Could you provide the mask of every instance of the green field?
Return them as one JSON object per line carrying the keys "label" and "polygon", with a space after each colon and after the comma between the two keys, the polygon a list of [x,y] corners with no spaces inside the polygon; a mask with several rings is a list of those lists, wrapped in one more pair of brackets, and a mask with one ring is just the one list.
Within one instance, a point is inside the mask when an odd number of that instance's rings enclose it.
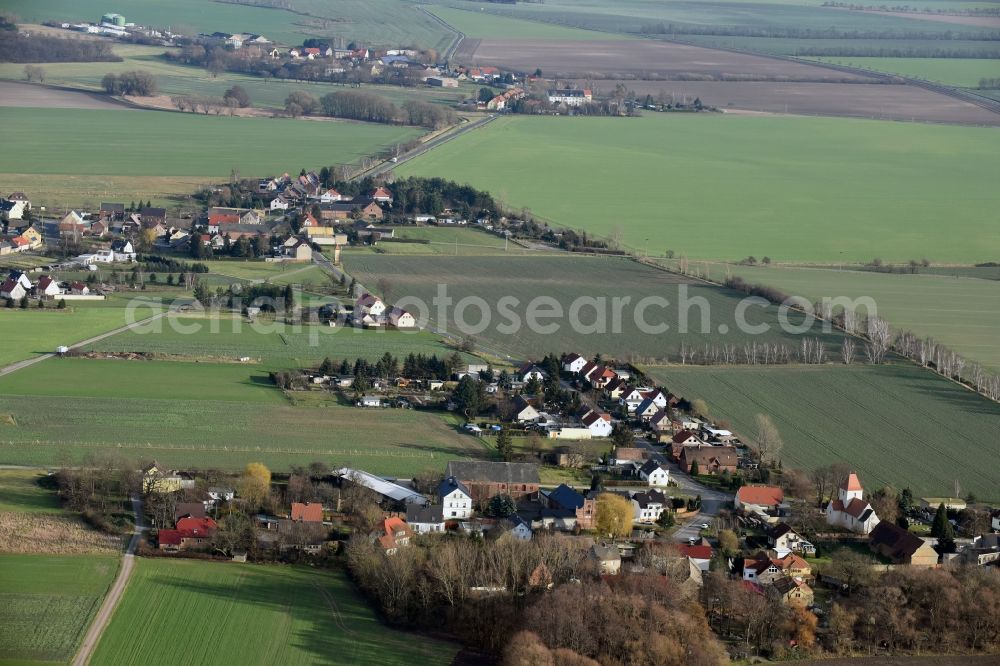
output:
{"label": "green field", "polygon": [[60,21],[98,21],[103,13],[112,10],[125,15],[128,21],[160,28],[170,27],[174,32],[191,36],[201,32],[254,32],[288,45],[300,44],[305,37],[313,36],[363,41],[372,45],[407,45],[416,43],[427,47],[444,48],[450,40],[450,33],[409,3],[398,0],[341,0],[331,3],[320,0],[292,0],[287,10],[239,3],[203,2],[196,0],[175,0],[168,5],[151,0],[118,0],[110,10],[104,3],[91,0],[49,0],[43,3],[36,3],[29,0],[6,0],[3,8],[25,22]]}
{"label": "green field", "polygon": [[195,317],[173,316],[166,320],[139,327],[88,346],[88,350],[120,352],[144,352],[195,357],[211,357],[231,361],[246,356],[261,363],[262,368],[304,368],[318,365],[326,357],[337,359],[362,357],[376,359],[387,351],[400,355],[411,353],[435,354],[442,357],[454,352],[441,342],[441,337],[425,331],[402,331],[389,329],[367,330],[349,327],[297,326],[262,321],[253,325],[241,320],[214,320]]}
{"label": "green field", "polygon": [[132,580],[94,654],[94,664],[170,666],[180,663],[305,664],[341,663],[382,665],[449,664],[459,649],[456,645],[413,634],[395,631],[383,626],[341,572],[309,568],[175,560],[139,559]]}
{"label": "green field", "polygon": [[466,9],[452,7],[432,6],[428,10],[471,39],[525,39],[564,40],[601,40],[614,39],[615,36],[592,31],[500,16],[492,12],[478,11],[481,6],[464,3]]}
{"label": "green field", "polygon": [[118,558],[102,556],[64,556],[0,554],[0,635],[0,664],[11,666],[46,662],[65,663],[71,660],[118,569]]}
{"label": "green field", "polygon": [[0,471],[0,513],[7,512],[30,513],[60,513],[61,509],[55,491],[41,487],[38,482],[45,478],[44,472],[36,470],[9,469]]}
{"label": "green field", "polygon": [[771,415],[784,441],[782,461],[789,467],[809,468],[843,460],[855,468],[869,491],[887,483],[911,488],[916,496],[954,493],[956,479],[960,482],[962,493],[973,492],[982,500],[1000,500],[1000,468],[996,464],[1000,448],[1000,406],[914,365],[746,368],[718,367],[676,367],[650,368],[651,375],[666,388],[689,399],[706,399],[714,419],[727,419],[735,430],[745,436],[752,434],[754,415],[762,413]]}
{"label": "green field", "polygon": [[[995,280],[952,277],[928,274],[906,275],[827,269],[731,266],[727,270],[751,282],[773,286],[790,295],[803,296],[814,302],[825,297],[872,298],[877,306],[877,313],[888,321],[897,330],[909,330],[921,336],[929,336],[966,357],[1000,370],[1000,337],[996,334],[1000,326],[1000,284]],[[709,275],[716,280],[724,279],[726,269],[718,265],[708,265]],[[974,271],[988,271],[992,269],[970,269]]]}
{"label": "green field", "polygon": [[[412,128],[338,121],[319,121],[306,125],[302,121],[286,119],[226,117],[155,111],[127,112],[107,110],[0,108],[0,119],[7,131],[8,148],[0,159],[0,173],[131,175],[136,176],[228,176],[233,168],[248,176],[341,163],[351,163],[388,145],[405,142],[419,134]],[[282,137],[263,151],[260,142],[268,136]]]}
{"label": "green field", "polygon": [[958,87],[975,88],[982,78],[1000,78],[1000,60],[945,58],[886,58],[840,57],[838,58],[817,58],[819,61],[933,81]]}
{"label": "green field", "polygon": [[277,470],[322,459],[334,466],[360,467],[377,474],[407,476],[428,468],[440,468],[448,459],[484,456],[486,451],[479,439],[460,432],[452,419],[438,414],[398,409],[370,410],[338,405],[331,393],[311,392],[297,396],[295,405],[283,398],[259,367],[230,364],[74,359],[50,359],[0,379],[0,414],[11,418],[0,420],[0,463],[47,466],[65,461],[78,462],[89,452],[111,452],[135,461],[154,458],[170,466],[236,469],[258,460]]}
{"label": "green field", "polygon": [[704,116],[653,114],[637,119],[524,117],[503,118],[398,167],[399,175],[441,176],[486,189],[513,207],[527,206],[541,218],[603,236],[619,231],[625,245],[661,256],[667,249],[695,258],[739,259],[748,255],[769,256],[779,261],[866,261],[877,255],[892,261],[928,256],[942,262],[966,263],[1000,258],[1000,238],[981,222],[993,218],[1000,198],[995,184],[1000,177],[1000,134],[996,130],[841,119]]}
{"label": "green field", "polygon": [[[0,335],[7,341],[0,353],[0,367],[41,354],[54,352],[57,346],[76,343],[126,324],[126,309],[123,301],[114,300],[106,303],[89,303],[75,304],[65,310],[48,309],[43,311],[32,309],[25,310],[0,308]],[[143,309],[142,318],[152,313],[148,310]]]}
{"label": "green field", "polygon": [[[265,79],[261,77],[225,71],[214,76],[204,68],[179,64],[169,61],[162,56],[169,49],[161,46],[114,44],[114,53],[124,59],[120,62],[43,63],[46,84],[98,91],[104,91],[100,81],[107,72],[118,73],[139,69],[155,74],[159,94],[205,96],[219,98],[233,85],[240,85],[248,92],[253,106],[283,110],[286,97],[292,91],[306,91],[318,98],[328,93],[344,90],[343,86],[325,82],[296,81],[288,79]],[[366,85],[366,90],[387,98],[398,104],[414,99],[443,104],[453,104],[478,91],[478,87],[470,83],[455,89],[433,88],[422,86],[405,88],[398,86]],[[0,63],[0,79],[24,81],[24,64]]]}
{"label": "green field", "polygon": [[[516,359],[537,358],[547,352],[560,353],[572,351],[587,355],[599,353],[625,359],[675,359],[680,345],[740,344],[750,338],[738,333],[735,313],[740,299],[732,292],[700,283],[626,259],[563,255],[533,257],[432,257],[377,255],[349,255],[344,258],[346,268],[366,287],[373,290],[381,279],[387,280],[395,300],[403,296],[415,297],[425,304],[435,327],[447,326],[449,334],[465,333],[456,323],[460,315],[470,326],[481,348],[498,356],[508,355]],[[797,345],[797,340],[778,329],[775,308],[750,307],[745,314],[748,324],[766,324],[770,329],[757,340]],[[540,318],[534,331],[528,325],[529,303],[537,297],[553,298],[564,314],[554,319]],[[471,304],[460,314],[458,305],[467,298],[484,298],[490,313],[485,327],[479,306]],[[445,307],[444,320],[434,299],[443,284],[453,304]],[[660,297],[670,302],[665,306],[651,302],[640,314],[639,303],[646,297]],[[808,334],[825,338],[832,348],[840,348],[835,336],[816,331]],[[622,299],[621,315],[616,323],[614,299]],[[517,303],[510,302],[510,316],[500,298],[517,298]],[[583,299],[575,316],[571,306],[578,299]],[[686,331],[680,331],[684,313],[688,313]],[[663,323],[671,327],[663,331],[655,328]],[[800,322],[799,316],[790,315],[790,322]],[[557,325],[557,329],[545,332],[548,325]],[[522,325],[511,326],[514,316]],[[599,317],[596,310],[603,310],[607,317]],[[590,299],[604,299],[589,306]],[[703,311],[708,317],[707,325],[702,319]],[[643,320],[652,327],[644,330]],[[419,306],[410,310],[419,315]],[[603,328],[594,325],[603,320]]]}
{"label": "green field", "polygon": [[442,227],[400,227],[395,229],[395,238],[422,241],[418,243],[383,240],[378,243],[377,248],[349,249],[347,254],[383,254],[472,256],[487,255],[517,255],[540,254],[539,250],[531,250],[513,242],[506,243],[503,238],[474,228],[446,226]]}

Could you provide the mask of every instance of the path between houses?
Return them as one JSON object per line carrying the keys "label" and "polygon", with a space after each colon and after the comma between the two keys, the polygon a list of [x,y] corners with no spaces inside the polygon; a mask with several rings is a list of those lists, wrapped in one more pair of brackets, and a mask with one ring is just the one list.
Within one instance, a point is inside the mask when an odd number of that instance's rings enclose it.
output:
{"label": "path between houses", "polygon": [[[68,349],[75,349],[98,342],[131,329],[154,321],[165,316],[173,311],[172,308],[165,311],[144,319],[112,330],[68,346]],[[48,359],[56,355],[55,352],[51,352],[17,362],[0,369],[0,377],[12,373]]]}
{"label": "path between houses", "polygon": [[143,532],[148,529],[143,523],[143,511],[141,498],[133,497],[131,501],[135,517],[135,528],[123,558],[122,565],[116,578],[86,634],[77,653],[72,662],[72,666],[86,666],[89,662],[94,650],[99,642],[104,630],[108,624],[126,587],[135,564],[135,551]]}

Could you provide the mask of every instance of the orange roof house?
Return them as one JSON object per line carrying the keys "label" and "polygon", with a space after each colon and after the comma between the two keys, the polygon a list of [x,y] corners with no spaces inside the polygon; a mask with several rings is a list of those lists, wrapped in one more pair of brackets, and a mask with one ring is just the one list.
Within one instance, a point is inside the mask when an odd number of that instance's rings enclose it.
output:
{"label": "orange roof house", "polygon": [[737,492],[735,500],[735,504],[736,508],[742,508],[748,505],[753,505],[771,509],[777,508],[784,500],[784,494],[781,488],[773,486],[742,486]]}
{"label": "orange roof house", "polygon": [[295,522],[300,522],[321,523],[323,520],[323,508],[321,503],[300,503],[296,502],[291,504],[291,520]]}

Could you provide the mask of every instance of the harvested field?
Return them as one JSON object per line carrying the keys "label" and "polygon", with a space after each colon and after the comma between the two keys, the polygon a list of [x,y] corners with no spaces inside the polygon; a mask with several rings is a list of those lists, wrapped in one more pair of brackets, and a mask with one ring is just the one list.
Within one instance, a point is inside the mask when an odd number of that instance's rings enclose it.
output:
{"label": "harvested field", "polygon": [[464,41],[454,57],[457,61],[471,63],[490,63],[520,71],[531,71],[541,67],[546,77],[634,78],[656,75],[662,78],[689,78],[712,79],[743,78],[788,81],[865,81],[867,77],[800,63],[681,44],[648,40],[562,41],[482,39]]}
{"label": "harvested field", "polygon": [[104,95],[89,92],[69,90],[38,85],[8,81],[0,81],[0,106],[7,107],[95,109],[132,110],[128,105],[116,102]]}
{"label": "harvested field", "polygon": [[[832,116],[993,126],[1000,125],[1000,115],[973,104],[911,85],[814,83],[789,83],[768,81],[666,81],[632,80],[623,83],[639,95],[658,95],[662,92],[676,100],[700,98],[703,103],[722,109],[746,110],[801,115]],[[613,91],[618,80],[588,80],[598,90]],[[576,80],[579,86],[585,81]]]}
{"label": "harvested field", "polygon": [[67,515],[51,515],[28,513],[2,512],[0,516],[0,553],[50,554],[67,555],[113,555],[121,552],[122,544],[121,537],[104,534],[89,527],[78,517]]}

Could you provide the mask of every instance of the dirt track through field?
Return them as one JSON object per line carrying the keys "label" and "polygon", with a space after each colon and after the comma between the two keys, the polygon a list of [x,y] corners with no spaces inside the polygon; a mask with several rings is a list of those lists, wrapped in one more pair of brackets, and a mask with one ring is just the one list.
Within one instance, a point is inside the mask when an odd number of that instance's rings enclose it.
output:
{"label": "dirt track through field", "polygon": [[130,106],[110,100],[102,95],[90,92],[70,90],[39,85],[9,81],[0,81],[0,107],[58,108],[94,109],[117,110],[132,110]]}

